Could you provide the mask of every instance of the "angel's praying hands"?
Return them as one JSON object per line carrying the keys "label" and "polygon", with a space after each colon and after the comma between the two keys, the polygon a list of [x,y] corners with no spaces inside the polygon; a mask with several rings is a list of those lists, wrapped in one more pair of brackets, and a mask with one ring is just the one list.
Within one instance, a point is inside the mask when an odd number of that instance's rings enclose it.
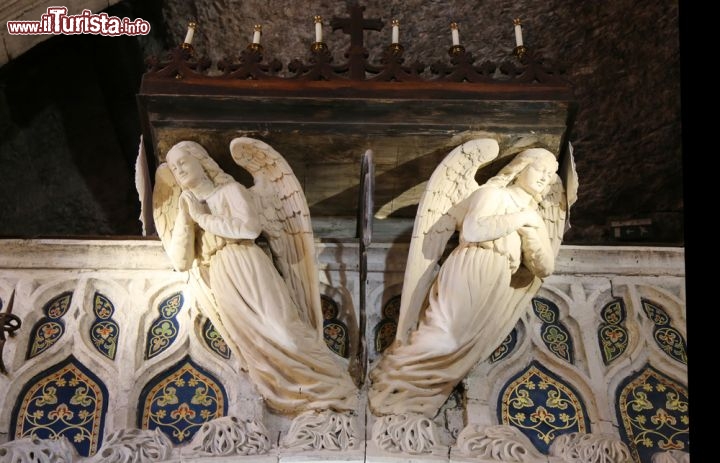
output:
{"label": "angel's praying hands", "polygon": [[[490,139],[475,139],[455,148],[436,169],[419,204],[405,273],[396,339],[370,372],[371,385],[368,394],[371,411],[378,416],[373,431],[377,444],[386,450],[416,453],[430,452],[437,441],[432,420],[454,388],[478,362],[486,359],[509,333],[529,306],[543,279],[553,272],[555,259],[564,230],[567,202],[554,153],[542,148],[527,149],[519,153],[493,177],[481,186],[473,179],[478,169],[497,158],[499,151],[497,141]],[[451,235],[459,230],[459,244],[439,266],[440,258]]]}
{"label": "angel's praying hands", "polygon": [[[201,309],[211,320],[241,362],[268,406],[276,412],[298,417],[302,414],[328,410],[339,413],[354,412],[357,406],[357,390],[350,376],[327,347],[322,336],[322,321],[317,270],[311,225],[304,195],[292,171],[280,154],[262,141],[240,137],[231,142],[232,158],[254,176],[255,186],[247,189],[222,170],[201,145],[192,141],[180,141],[168,151],[165,163],[158,167],[153,202],[156,223],[164,248],[177,271],[190,271],[190,281]],[[261,233],[265,234],[282,273],[255,240]]]}

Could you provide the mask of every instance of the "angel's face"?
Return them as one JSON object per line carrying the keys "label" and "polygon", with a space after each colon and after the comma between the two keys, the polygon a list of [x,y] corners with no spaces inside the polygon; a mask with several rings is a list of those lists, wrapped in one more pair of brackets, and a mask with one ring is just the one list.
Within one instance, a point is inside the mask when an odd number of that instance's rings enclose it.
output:
{"label": "angel's face", "polygon": [[524,168],[516,178],[515,183],[529,193],[535,195],[543,192],[548,185],[555,171],[550,166],[540,162],[533,162]]}
{"label": "angel's face", "polygon": [[184,190],[185,188],[192,189],[205,182],[210,181],[199,160],[187,152],[183,149],[176,148],[169,151],[166,158],[168,165],[176,180]]}

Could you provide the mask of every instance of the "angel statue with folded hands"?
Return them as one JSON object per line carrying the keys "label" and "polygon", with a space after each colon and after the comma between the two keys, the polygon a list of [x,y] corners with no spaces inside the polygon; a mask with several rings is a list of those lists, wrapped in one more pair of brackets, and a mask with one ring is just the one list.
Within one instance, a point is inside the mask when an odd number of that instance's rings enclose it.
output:
{"label": "angel statue with folded hands", "polygon": [[[452,150],[434,172],[419,203],[404,279],[396,338],[370,372],[369,405],[376,418],[372,432],[373,441],[383,450],[406,453],[428,453],[439,447],[439,438],[433,419],[455,387],[479,361],[485,360],[511,331],[526,310],[545,277],[552,273],[564,231],[568,208],[574,200],[577,182],[573,175],[567,190],[557,173],[558,163],[554,154],[544,148],[532,148],[519,152],[493,177],[480,187],[475,180],[477,170],[498,158],[499,146],[495,139],[482,138],[468,141]],[[458,230],[459,243],[439,266],[449,239]]]}
{"label": "angel statue with folded hands", "polygon": [[[283,443],[286,448],[344,450],[359,445],[354,416],[358,401],[358,391],[347,371],[325,344],[322,332],[323,323],[315,249],[307,202],[297,179],[283,157],[265,142],[242,136],[231,141],[230,150],[233,160],[253,175],[254,185],[248,189],[222,170],[201,145],[192,141],[181,141],[168,150],[165,162],[158,167],[153,195],[154,219],[164,248],[176,271],[190,271],[190,282],[201,310],[212,322],[236,355],[269,408],[279,413],[294,417]],[[267,239],[273,259],[254,241],[262,233]]]}

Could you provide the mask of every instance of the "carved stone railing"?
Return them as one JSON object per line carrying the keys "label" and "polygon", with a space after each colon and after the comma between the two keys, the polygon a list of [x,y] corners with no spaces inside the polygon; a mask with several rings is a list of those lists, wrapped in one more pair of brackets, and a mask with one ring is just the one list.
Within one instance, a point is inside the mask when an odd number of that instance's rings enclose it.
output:
{"label": "carved stone railing", "polygon": [[[91,458],[80,456],[70,432],[59,442],[17,435],[19,423],[9,412],[0,418],[0,456],[28,462],[30,453],[48,455],[48,461],[151,461],[222,461],[232,455],[252,461],[272,461],[311,456],[317,461],[337,458],[340,446],[347,445],[342,458],[348,461],[395,461],[403,455],[416,461],[451,457],[453,461],[524,461],[617,463],[650,455],[641,448],[627,445],[642,429],[628,425],[636,416],[630,411],[618,414],[618,400],[651,386],[676,398],[661,410],[652,405],[653,396],[649,393],[646,414],[674,421],[680,432],[670,438],[677,447],[686,442],[686,374],[682,346],[661,341],[673,333],[685,342],[684,259],[682,248],[562,247],[555,274],[541,287],[539,307],[532,307],[517,327],[516,339],[489,360],[479,363],[433,421],[439,434],[431,436],[434,457],[383,451],[372,438],[373,418],[363,410],[357,410],[355,422],[342,423],[316,416],[318,430],[331,427],[336,438],[327,441],[325,451],[315,452],[300,449],[311,435],[290,435],[290,418],[268,412],[232,354],[227,360],[211,349],[201,328],[204,320],[188,296],[177,316],[177,335],[168,349],[146,359],[148,331],[158,317],[157,301],[184,288],[186,275],[172,271],[158,241],[4,240],[0,242],[0,298],[5,304],[14,292],[13,313],[24,323],[14,336],[7,338],[3,354],[8,373],[0,376],[0,407],[17,412],[37,410],[17,402],[30,385],[43,383],[43,374],[70,356],[89,369],[106,388],[110,402],[103,415],[102,443]],[[187,357],[226,388],[227,402],[223,417],[196,429],[193,439],[177,444],[161,428],[138,430],[139,399],[152,379]],[[542,392],[522,385],[532,383],[557,391],[561,398],[573,396],[583,405],[583,432],[562,431],[556,424],[543,430],[552,445],[537,446],[532,430],[513,415],[498,414],[497,401],[503,394],[511,400],[522,390]],[[407,244],[371,244],[367,250],[367,327],[364,334],[371,364],[378,358],[378,338],[386,304],[400,293]],[[352,330],[360,298],[358,243],[318,243],[322,293],[340,308],[336,319]],[[43,319],[46,302],[69,291],[72,297],[61,320],[65,333],[38,355],[28,358],[29,347]],[[96,319],[92,297],[99,293],[113,304],[119,335],[113,361],[94,344],[90,329]],[[563,342],[542,336],[547,328],[568,334],[564,345],[573,351],[572,363],[562,356]],[[686,461],[688,448],[667,452],[654,450],[656,461]],[[346,426],[358,426],[369,442],[349,442],[342,438]],[[611,333],[627,333],[629,342],[612,344],[613,337],[604,337],[609,328]],[[408,443],[409,448],[424,448],[422,443]],[[364,406],[366,384],[359,392]],[[548,413],[557,413],[545,404]]]}

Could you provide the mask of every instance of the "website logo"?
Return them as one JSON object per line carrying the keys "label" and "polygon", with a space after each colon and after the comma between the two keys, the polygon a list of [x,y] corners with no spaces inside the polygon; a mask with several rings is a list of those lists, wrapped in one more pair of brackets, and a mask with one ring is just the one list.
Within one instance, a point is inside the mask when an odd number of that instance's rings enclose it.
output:
{"label": "website logo", "polygon": [[149,21],[139,18],[132,20],[126,17],[121,18],[103,13],[95,14],[87,8],[77,15],[68,15],[67,7],[57,6],[47,7],[47,12],[41,16],[40,21],[7,21],[7,30],[10,35],[42,35],[46,34],[59,35],[91,34],[95,35],[114,36],[129,35],[127,36],[147,35],[151,28]]}

